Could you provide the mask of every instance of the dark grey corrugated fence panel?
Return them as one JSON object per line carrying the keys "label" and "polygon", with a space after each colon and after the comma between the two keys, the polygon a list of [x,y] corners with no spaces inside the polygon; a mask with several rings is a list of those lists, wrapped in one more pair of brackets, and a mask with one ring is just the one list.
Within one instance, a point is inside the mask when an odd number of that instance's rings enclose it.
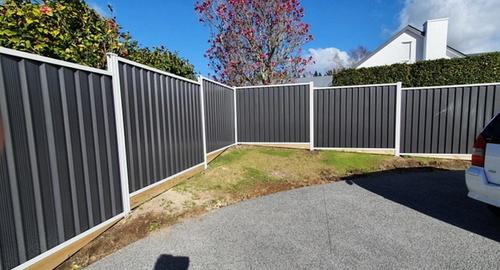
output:
{"label": "dark grey corrugated fence panel", "polygon": [[211,152],[233,144],[235,143],[234,111],[234,89],[207,80],[203,80],[203,88],[205,100],[205,117],[207,148],[207,152]]}
{"label": "dark grey corrugated fence panel", "polygon": [[395,138],[396,85],[374,85],[372,86],[363,86],[359,87],[353,86],[337,88],[318,89],[314,91],[314,109],[315,147],[356,148],[394,148]]}
{"label": "dark grey corrugated fence panel", "polygon": [[309,92],[310,90],[309,85],[302,84],[300,85],[289,85],[265,87],[260,87],[238,88],[236,91],[237,104],[238,142],[264,142],[295,143],[309,143]]}
{"label": "dark grey corrugated fence panel", "polygon": [[500,112],[500,84],[457,86],[447,87],[408,89],[402,91],[401,143],[401,153],[426,153],[449,154],[471,154],[473,142],[484,126],[495,114]]}
{"label": "dark grey corrugated fence panel", "polygon": [[10,269],[117,215],[122,212],[121,195],[112,85],[110,76],[3,54],[0,54],[0,113],[3,139],[0,151],[0,224],[0,259],[2,268]]}
{"label": "dark grey corrugated fence panel", "polygon": [[201,128],[200,85],[193,82],[187,81],[150,70],[132,64],[119,61],[119,68],[124,118],[125,140],[126,145],[130,192],[134,192],[203,162],[204,158]]}

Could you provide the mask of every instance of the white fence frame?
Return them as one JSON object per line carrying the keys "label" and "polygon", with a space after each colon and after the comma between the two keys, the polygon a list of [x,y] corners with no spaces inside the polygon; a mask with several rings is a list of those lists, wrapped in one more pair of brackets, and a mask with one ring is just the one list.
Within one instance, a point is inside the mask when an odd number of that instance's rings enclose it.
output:
{"label": "white fence frame", "polygon": [[[401,104],[401,81],[396,83],[373,84],[357,85],[338,86],[320,87],[314,87],[313,90],[326,90],[333,89],[352,88],[373,87],[388,86],[392,86],[396,85],[396,99],[395,132],[395,148],[369,148],[347,147],[314,147],[314,143],[312,150],[327,150],[347,152],[357,152],[379,154],[389,154],[399,156],[400,138],[400,130],[401,122],[400,118]],[[310,105],[312,109],[314,103]],[[311,132],[312,136],[315,134]]]}
{"label": "white fence frame", "polygon": [[[200,74],[199,79],[200,87],[203,98],[202,102],[203,122],[203,138],[204,142],[205,164],[205,168],[206,170],[208,165],[207,162],[207,156],[217,152],[222,151],[230,147],[234,146],[238,144],[237,135],[237,121],[236,98],[236,91],[235,87],[232,87],[228,85],[212,80],[201,75]],[[207,153],[206,140],[206,135],[205,133],[206,129],[206,125],[204,109],[204,97],[203,84],[203,80],[204,80],[232,90],[233,91],[234,109],[234,125],[235,129],[234,131],[235,141],[233,144],[226,146],[220,148]]]}
{"label": "white fence frame", "polygon": [[[301,86],[299,85],[309,86],[310,89],[309,94],[309,107],[310,105],[309,112],[309,126],[310,130],[309,134],[310,138],[309,142],[240,142],[236,139],[236,144],[245,145],[285,145],[283,146],[290,145],[309,145],[308,149],[311,151],[314,151],[314,113],[313,115],[314,110],[313,106],[314,102],[314,84],[312,81],[308,83],[297,83],[277,84],[267,85],[249,86],[233,87],[235,90],[235,122],[237,118],[236,99],[236,90],[244,89],[261,88],[281,87],[294,86]],[[235,125],[236,131],[237,135],[237,125]]]}
{"label": "white fence frame", "polygon": [[[401,91],[415,90],[424,89],[431,90],[435,90],[447,88],[457,88],[468,87],[487,86],[491,85],[500,84],[500,82],[493,82],[491,83],[483,83],[455,85],[444,85],[434,86],[412,87],[400,88],[398,102],[399,100],[399,113],[396,114],[400,119],[401,115],[401,97],[402,99]],[[465,154],[443,153],[412,153],[414,152],[406,153],[408,152],[402,153],[399,152],[400,146],[399,142],[397,150],[398,155],[405,156],[411,156],[431,158],[455,159],[466,160],[471,160],[471,154]],[[401,119],[399,122],[399,136],[397,137],[398,141],[401,139],[400,132],[400,128]]]}
{"label": "white fence frame", "polygon": [[[130,211],[130,200],[132,196],[153,188],[181,175],[202,165],[207,169],[207,155],[224,150],[236,145],[309,145],[309,150],[364,151],[368,152],[379,151],[394,151],[395,156],[404,155],[441,158],[470,159],[471,154],[459,154],[445,153],[441,154],[425,153],[400,153],[402,91],[420,89],[437,89],[457,87],[486,86],[499,83],[490,83],[455,85],[435,86],[402,88],[401,82],[397,83],[396,97],[395,136],[395,148],[334,148],[314,147],[314,90],[338,88],[380,86],[395,84],[380,84],[324,87],[314,87],[313,82],[308,83],[282,84],[236,87],[232,87],[210,79],[199,76],[197,81],[192,80],[123,58],[111,53],[107,54],[108,70],[103,70],[41,56],[0,47],[0,53],[23,58],[75,69],[111,76],[112,82],[114,101],[120,173],[123,207],[123,212],[87,230],[35,257],[19,265],[13,269],[24,269],[52,255],[57,252],[126,216]],[[200,85],[201,98],[202,126],[204,162],[200,163],[132,193],[129,192],[129,182],[127,158],[120,83],[119,61],[178,79]],[[244,88],[253,88],[293,86],[308,85],[310,89],[310,138],[309,143],[305,142],[239,142],[238,133],[236,90]],[[235,143],[208,153],[206,149],[206,137],[205,130],[206,126],[204,106],[203,79],[234,90],[234,129]]]}

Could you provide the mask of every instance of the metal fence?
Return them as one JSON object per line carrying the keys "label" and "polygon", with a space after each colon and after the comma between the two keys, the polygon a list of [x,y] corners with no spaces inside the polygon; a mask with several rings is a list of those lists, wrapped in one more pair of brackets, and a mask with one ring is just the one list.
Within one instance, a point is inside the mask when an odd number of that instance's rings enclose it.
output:
{"label": "metal fence", "polygon": [[403,88],[401,108],[401,153],[471,154],[473,142],[484,126],[493,116],[500,112],[500,84],[483,84],[429,87],[409,88]]}
{"label": "metal fence", "polygon": [[6,49],[0,47],[0,132],[2,136],[0,144],[0,268],[9,269],[23,263],[68,240],[122,213],[122,204],[111,74],[106,71],[86,67]]}
{"label": "metal fence", "polygon": [[260,86],[236,88],[237,125],[238,143],[242,142],[263,143],[310,143],[310,91],[312,91],[310,84],[290,84],[288,85]]}
{"label": "metal fence", "polygon": [[412,88],[401,88],[401,84],[334,87],[313,89],[312,84],[291,84],[234,88],[206,79],[194,81],[108,54],[108,71],[101,70],[7,49],[0,49],[0,269],[28,266],[120,219],[129,210],[132,197],[207,162],[205,154],[237,143],[310,144],[311,148],[394,149],[396,154],[468,154],[476,136],[491,117],[500,112],[500,83]]}
{"label": "metal fence", "polygon": [[132,194],[150,186],[178,173],[204,162],[200,85],[197,81],[193,81],[145,66],[122,58],[118,58],[118,64],[120,83],[120,88],[122,95],[124,132],[127,157],[129,189]]}
{"label": "metal fence", "polygon": [[316,88],[314,92],[314,146],[320,148],[394,148],[395,142],[396,104],[396,92],[398,84],[385,84],[381,85],[352,86],[340,87]]}
{"label": "metal fence", "polygon": [[235,133],[235,92],[234,88],[225,85],[202,77],[202,86],[204,97],[205,125],[207,152],[213,152],[224,148],[234,144],[236,142]]}

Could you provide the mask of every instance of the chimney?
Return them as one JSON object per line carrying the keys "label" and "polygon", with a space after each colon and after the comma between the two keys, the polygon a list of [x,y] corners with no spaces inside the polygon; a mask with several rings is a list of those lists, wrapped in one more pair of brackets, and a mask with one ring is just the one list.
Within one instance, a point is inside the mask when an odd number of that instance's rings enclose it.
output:
{"label": "chimney", "polygon": [[424,29],[424,52],[423,54],[424,60],[430,60],[443,58],[447,58],[446,54],[447,48],[448,18],[437,19],[429,20],[423,25]]}

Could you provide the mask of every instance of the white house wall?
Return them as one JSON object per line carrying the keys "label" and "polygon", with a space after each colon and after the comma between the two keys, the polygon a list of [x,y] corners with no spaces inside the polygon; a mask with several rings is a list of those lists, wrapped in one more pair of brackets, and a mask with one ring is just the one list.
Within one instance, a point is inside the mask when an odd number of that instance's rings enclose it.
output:
{"label": "white house wall", "polygon": [[423,58],[426,60],[431,60],[438,59],[447,58],[447,43],[448,21],[447,17],[442,19],[428,20],[424,25],[424,30],[425,34],[424,43]]}
{"label": "white house wall", "polygon": [[378,66],[385,65],[390,65],[396,63],[414,63],[423,59],[423,41],[423,37],[410,32],[404,32],[399,36],[397,37],[373,55],[363,63],[357,68]]}

